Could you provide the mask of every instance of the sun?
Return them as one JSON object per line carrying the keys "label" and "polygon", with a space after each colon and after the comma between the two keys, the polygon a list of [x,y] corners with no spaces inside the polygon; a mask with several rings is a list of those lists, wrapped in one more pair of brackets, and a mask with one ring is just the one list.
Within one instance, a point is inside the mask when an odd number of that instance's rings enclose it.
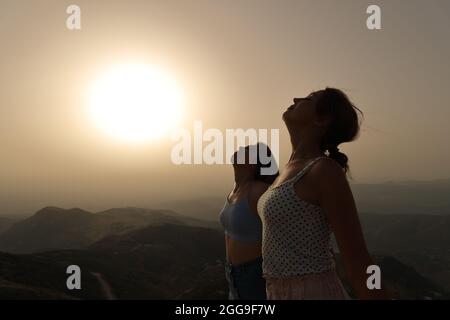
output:
{"label": "sun", "polygon": [[182,115],[182,92],[172,77],[166,72],[160,68],[142,64],[123,64],[111,68],[95,80],[90,89],[89,102],[89,113],[95,125],[103,130],[111,136],[129,142],[147,142],[162,137],[177,125]]}

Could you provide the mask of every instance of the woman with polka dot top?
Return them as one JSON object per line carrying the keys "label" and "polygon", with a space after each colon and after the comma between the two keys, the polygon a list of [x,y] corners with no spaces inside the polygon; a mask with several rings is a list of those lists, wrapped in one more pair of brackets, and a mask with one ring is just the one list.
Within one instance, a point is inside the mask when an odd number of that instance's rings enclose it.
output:
{"label": "woman with polka dot top", "polygon": [[386,299],[387,295],[382,284],[381,289],[367,289],[367,267],[373,264],[367,250],[353,196],[346,177],[348,169],[348,157],[339,151],[338,147],[341,143],[353,141],[359,133],[359,111],[342,91],[332,88],[312,92],[305,98],[293,98],[293,104],[283,114],[283,119],[289,132],[292,148],[292,153],[285,169],[258,201],[257,209],[262,221],[263,233],[262,253],[263,261],[263,276],[266,281],[267,299],[345,299],[349,298],[336,272],[334,256],[331,245],[331,237],[333,232],[338,245],[346,275],[356,298],[361,299]]}

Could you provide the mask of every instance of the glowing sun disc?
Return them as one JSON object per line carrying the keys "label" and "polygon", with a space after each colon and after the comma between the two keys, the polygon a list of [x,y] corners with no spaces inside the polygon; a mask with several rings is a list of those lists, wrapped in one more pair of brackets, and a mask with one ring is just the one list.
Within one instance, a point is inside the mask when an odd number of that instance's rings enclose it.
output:
{"label": "glowing sun disc", "polygon": [[91,88],[89,107],[90,114],[95,124],[109,134],[119,139],[134,142],[141,142],[155,139],[163,136],[176,126],[181,117],[182,109],[182,103],[181,92],[172,78],[160,69],[138,64],[129,64],[115,67],[111,69],[94,82]]}

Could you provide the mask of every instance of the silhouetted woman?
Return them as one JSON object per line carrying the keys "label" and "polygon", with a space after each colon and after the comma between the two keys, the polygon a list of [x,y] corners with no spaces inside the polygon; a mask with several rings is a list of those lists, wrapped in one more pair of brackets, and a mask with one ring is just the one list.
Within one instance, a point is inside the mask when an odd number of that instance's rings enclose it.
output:
{"label": "silhouetted woman", "polygon": [[348,169],[348,157],[340,152],[338,146],[342,143],[354,140],[359,132],[358,110],[342,91],[331,87],[312,93],[303,98],[295,98],[292,105],[284,112],[283,119],[288,129],[292,146],[292,154],[284,170],[269,189],[260,198],[257,208],[263,223],[263,275],[266,280],[267,299],[344,299],[349,298],[335,270],[335,262],[331,244],[331,236],[334,232],[348,280],[357,298],[364,299],[383,299],[388,297],[384,290],[370,290],[366,287],[367,267],[373,263],[367,251],[353,197],[346,176]]}
{"label": "silhouetted woman", "polygon": [[[260,155],[261,144],[252,146],[254,152],[250,152],[250,147],[242,148],[239,151],[244,156],[238,159],[238,152],[233,155],[233,163],[235,182],[234,187],[227,197],[225,204],[220,214],[220,222],[225,230],[226,260],[225,270],[229,288],[229,299],[234,300],[240,299],[253,300],[266,300],[266,290],[265,281],[262,276],[262,260],[261,255],[262,225],[256,209],[258,199],[263,194],[278,175],[278,170],[276,166],[276,173],[271,175],[261,175],[261,169],[270,166],[265,159],[271,159],[273,165],[275,160],[272,156],[269,148],[265,145],[261,150],[266,153],[262,162]],[[251,160],[255,155],[257,160]]]}

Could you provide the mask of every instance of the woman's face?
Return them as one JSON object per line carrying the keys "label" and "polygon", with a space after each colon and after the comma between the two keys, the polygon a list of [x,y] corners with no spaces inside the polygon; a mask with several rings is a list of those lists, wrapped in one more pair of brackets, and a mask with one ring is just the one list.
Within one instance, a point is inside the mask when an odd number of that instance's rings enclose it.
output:
{"label": "woman's face", "polygon": [[283,114],[283,119],[288,127],[291,126],[295,127],[300,126],[307,126],[314,123],[316,119],[316,115],[315,106],[322,92],[323,91],[316,91],[303,98],[293,98],[294,105],[293,103]]}

